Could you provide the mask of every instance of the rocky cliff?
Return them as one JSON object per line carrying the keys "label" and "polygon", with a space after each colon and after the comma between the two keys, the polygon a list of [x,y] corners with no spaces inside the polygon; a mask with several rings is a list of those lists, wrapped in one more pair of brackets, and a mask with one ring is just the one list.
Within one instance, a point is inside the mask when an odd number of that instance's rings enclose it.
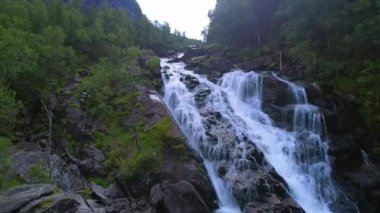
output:
{"label": "rocky cliff", "polygon": [[[292,110],[286,107],[292,97],[285,83],[275,78],[273,74],[280,75],[305,88],[309,102],[319,107],[325,118],[326,134],[329,147],[328,153],[332,168],[332,174],[337,190],[338,199],[331,207],[334,211],[355,212],[355,205],[361,212],[376,212],[379,207],[377,202],[380,198],[380,174],[378,158],[373,155],[367,155],[365,150],[370,151],[376,137],[367,127],[359,110],[360,104],[355,97],[350,94],[337,94],[322,85],[307,80],[304,67],[295,59],[279,53],[251,59],[242,59],[227,50],[216,50],[212,48],[189,49],[182,58],[175,58],[170,62],[186,62],[188,68],[200,74],[206,75],[211,81],[215,81],[231,69],[238,68],[260,72],[265,71],[275,71],[266,75],[263,81],[263,110],[275,121],[277,126],[288,130],[293,121],[289,115]],[[188,79],[189,84],[196,87],[197,83]]]}

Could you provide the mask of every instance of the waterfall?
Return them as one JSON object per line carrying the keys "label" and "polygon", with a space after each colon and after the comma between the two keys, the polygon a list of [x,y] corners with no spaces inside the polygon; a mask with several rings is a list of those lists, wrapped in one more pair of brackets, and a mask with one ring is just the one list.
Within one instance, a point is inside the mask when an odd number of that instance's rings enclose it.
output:
{"label": "waterfall", "polygon": [[[308,104],[305,89],[275,75],[281,81],[287,84],[294,97],[294,103],[291,103],[294,108],[292,130],[285,130],[277,127],[271,118],[262,110],[263,82],[263,76],[259,73],[236,70],[227,73],[216,83],[209,81],[206,77],[198,75],[191,71],[184,69],[185,63],[168,63],[168,59],[162,59],[161,64],[162,68],[162,77],[165,85],[164,90],[164,101],[186,136],[190,144],[204,159],[207,170],[218,196],[221,208],[218,212],[241,212],[239,206],[241,202],[235,199],[232,191],[234,180],[244,177],[247,184],[244,196],[248,200],[256,197],[257,186],[249,186],[250,181],[255,181],[255,173],[250,172],[258,169],[257,165],[265,165],[262,161],[267,162],[287,183],[290,195],[305,211],[311,213],[330,212],[328,205],[335,200],[335,192],[330,175],[331,170],[327,154],[326,134],[323,115],[319,111],[318,107]],[[270,183],[265,183],[265,190],[272,191]],[[263,153],[265,160],[260,160],[258,152]],[[256,153],[256,158],[252,160],[249,153]],[[260,151],[254,151],[256,146]]]}

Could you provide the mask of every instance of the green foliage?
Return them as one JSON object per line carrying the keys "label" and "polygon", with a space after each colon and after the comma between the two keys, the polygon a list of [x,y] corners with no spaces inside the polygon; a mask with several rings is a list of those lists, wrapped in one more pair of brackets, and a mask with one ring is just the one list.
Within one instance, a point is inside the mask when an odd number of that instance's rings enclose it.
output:
{"label": "green foliage", "polygon": [[0,107],[1,105],[0,114],[0,134],[5,134],[12,130],[17,118],[17,115],[22,106],[20,102],[16,101],[15,96],[15,92],[11,91],[5,87],[3,87],[0,82]]}
{"label": "green foliage", "polygon": [[109,175],[106,177],[88,177],[89,182],[93,182],[103,187],[107,187],[114,182],[114,177],[111,176],[113,175]]}
{"label": "green foliage", "polygon": [[30,167],[28,171],[28,175],[29,175],[34,178],[34,183],[45,183],[49,182],[49,169],[45,167],[42,167],[40,163],[36,163]]}
{"label": "green foliage", "polygon": [[[157,23],[153,24],[143,15],[134,17],[130,16],[127,10],[114,8],[106,1],[97,7],[83,6],[84,2],[75,0],[66,1],[58,0],[32,0],[28,1],[20,0],[15,1],[9,0],[1,0],[0,5],[0,75],[1,95],[8,104],[5,108],[0,108],[0,132],[8,131],[15,113],[19,112],[20,107],[14,107],[10,114],[9,110],[12,105],[9,101],[14,96],[27,107],[26,111],[36,118],[41,112],[40,100],[48,98],[51,92],[59,90],[66,83],[72,79],[75,73],[84,69],[93,68],[97,72],[102,73],[109,79],[116,73],[107,71],[127,65],[134,71],[138,70],[135,62],[140,53],[138,47],[151,48],[158,50],[162,48],[178,49],[198,42],[187,38],[177,31],[173,35],[168,24],[161,25]],[[98,101],[99,109],[94,109],[94,112],[107,111],[102,104],[105,99],[97,99],[109,90],[104,91],[91,87],[92,92]],[[124,72],[113,78],[123,79]],[[151,64],[155,69],[157,65],[157,58]],[[4,96],[5,90],[2,88],[7,88],[9,95]],[[10,115],[4,119],[1,116]],[[3,128],[5,124],[8,128]]]}
{"label": "green foliage", "polygon": [[[92,116],[107,124],[107,133],[98,133],[98,145],[106,151],[111,173],[116,174],[119,169],[129,177],[137,175],[139,168],[154,169],[159,162],[162,136],[165,132],[166,124],[161,123],[154,127],[147,129],[143,126],[143,108],[139,102],[137,85],[141,80],[141,70],[138,63],[138,58],[145,54],[140,48],[150,48],[157,51],[164,49],[182,49],[189,45],[200,44],[200,41],[186,38],[186,34],[175,30],[173,34],[169,24],[151,23],[144,15],[131,16],[127,10],[114,8],[105,0],[97,7],[83,6],[84,1],[74,0],[65,1],[59,0],[0,0],[0,135],[11,135],[15,127],[22,128],[22,122],[15,122],[20,116],[29,115],[25,122],[33,133],[47,127],[43,123],[46,114],[41,106],[41,100],[47,100],[52,92],[61,91],[64,85],[72,80],[77,72],[86,70],[90,75],[80,80],[78,89],[74,92],[63,91],[67,95],[76,95],[80,103],[72,103],[71,107],[82,108]],[[9,161],[8,147],[12,146],[7,138],[0,138],[0,163],[1,181],[0,188],[5,188],[19,184],[18,180],[8,173]],[[68,137],[69,145],[74,154],[79,154],[83,145],[68,136],[60,125],[66,123],[58,115],[54,120],[54,137]],[[33,165],[28,172],[40,182],[46,181],[47,177],[46,171],[38,165]],[[148,62],[149,69],[159,70],[160,61],[158,57],[154,57]],[[129,119],[133,117],[131,124],[121,128],[121,118]]]}
{"label": "green foliage", "polygon": [[246,55],[245,46],[259,54],[253,54],[249,57],[256,57],[261,54],[272,53],[279,51],[285,52],[298,59],[306,66],[307,76],[312,80],[331,85],[337,93],[349,93],[354,95],[362,104],[361,110],[368,124],[375,132],[380,128],[379,123],[380,112],[379,108],[380,90],[379,86],[380,46],[380,5],[379,0],[354,0],[350,1],[344,0],[320,0],[316,1],[294,0],[289,1],[271,0],[266,1],[258,0],[218,0],[215,10],[210,12],[209,16],[211,21],[208,31],[207,42],[221,46],[229,46]]}
{"label": "green foliage", "polygon": [[90,188],[86,186],[82,191],[82,193],[81,193],[83,197],[83,198],[88,199],[91,197],[91,189]]}
{"label": "green foliage", "polygon": [[52,199],[47,199],[45,200],[39,204],[42,209],[46,209],[50,207],[51,207],[54,202],[54,200]]}
{"label": "green foliage", "polygon": [[160,165],[162,157],[162,149],[168,136],[169,129],[171,128],[171,122],[169,118],[164,118],[152,127],[148,129],[140,128],[138,130],[138,141],[136,141],[131,130],[127,128],[113,127],[108,129],[107,134],[98,132],[96,135],[96,142],[98,147],[105,151],[107,158],[107,165],[114,170],[114,173],[118,173],[127,179],[133,178],[143,173],[150,172],[156,172]]}
{"label": "green foliage", "polygon": [[215,10],[210,12],[209,15],[211,22],[208,30],[207,39],[208,42],[223,44],[238,48],[247,47],[247,46],[256,48],[260,50],[263,46],[276,46],[274,39],[278,37],[276,33],[274,33],[277,29],[278,25],[274,22],[274,14],[278,5],[282,1],[276,0],[268,0],[264,1],[256,0],[238,0],[234,1],[226,0],[218,0]]}
{"label": "green foliage", "polygon": [[148,68],[151,70],[159,70],[160,68],[160,58],[156,56],[152,57],[148,62]]}
{"label": "green foliage", "polygon": [[10,172],[11,159],[10,158],[12,151],[13,147],[10,138],[8,138],[0,136],[0,163],[1,161],[0,168],[0,191],[17,186],[23,183],[22,182],[21,180],[20,180],[12,174]]}

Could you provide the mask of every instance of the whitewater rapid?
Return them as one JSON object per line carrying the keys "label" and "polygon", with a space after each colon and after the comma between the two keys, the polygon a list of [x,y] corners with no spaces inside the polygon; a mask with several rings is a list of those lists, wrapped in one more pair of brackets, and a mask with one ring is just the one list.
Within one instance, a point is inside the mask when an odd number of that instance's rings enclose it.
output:
{"label": "whitewater rapid", "polygon": [[262,99],[263,79],[262,74],[254,72],[244,72],[240,70],[235,70],[225,74],[217,83],[211,82],[205,77],[185,69],[185,63],[168,63],[169,59],[162,59],[160,64],[163,68],[162,77],[164,84],[164,100],[172,115],[176,120],[187,138],[191,146],[203,156],[208,173],[218,196],[221,208],[216,212],[230,213],[241,212],[227,182],[218,176],[213,159],[201,148],[205,142],[207,133],[204,124],[204,119],[195,100],[195,92],[190,90],[183,80],[184,76],[190,76],[198,81],[200,86],[208,88],[210,92],[205,101],[206,107],[221,113],[232,125],[238,134],[246,135],[264,154],[265,158],[282,178],[286,181],[293,199],[308,213],[326,213],[331,212],[328,206],[336,197],[330,174],[331,170],[327,154],[327,146],[325,134],[324,119],[318,108],[308,103],[305,89],[274,74],[275,78],[287,84],[293,95],[294,101],[290,107],[294,109],[292,130],[285,130],[277,127],[272,119],[262,109]]}

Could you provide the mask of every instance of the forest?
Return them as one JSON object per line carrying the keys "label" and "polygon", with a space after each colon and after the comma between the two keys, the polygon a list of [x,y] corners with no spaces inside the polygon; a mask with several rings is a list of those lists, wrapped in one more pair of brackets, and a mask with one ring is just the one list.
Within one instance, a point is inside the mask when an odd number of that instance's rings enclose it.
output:
{"label": "forest", "polygon": [[[46,107],[52,94],[62,95],[64,86],[81,72],[90,73],[91,77],[81,84],[78,94],[71,94],[79,97],[82,92],[91,92],[88,103],[85,107],[89,114],[99,117],[109,117],[108,122],[120,116],[120,110],[127,114],[127,109],[112,110],[115,105],[125,103],[133,107],[130,103],[132,98],[136,97],[136,91],[131,89],[128,94],[119,92],[121,87],[132,84],[136,84],[137,80],[131,77],[129,73],[142,72],[136,61],[145,54],[153,55],[152,50],[158,54],[166,50],[180,50],[191,44],[196,44],[201,42],[186,38],[184,33],[171,29],[168,23],[150,22],[137,5],[134,12],[129,8],[113,6],[114,1],[92,1],[98,4],[93,4],[89,1],[73,0],[68,1],[56,0],[1,0],[0,5],[0,139],[0,160],[5,163],[1,165],[0,189],[20,184],[18,180],[8,173],[11,153],[14,148],[13,144],[30,140],[39,132],[47,130]],[[54,141],[59,137],[65,138],[69,137],[65,131],[66,125],[59,123],[67,118],[56,116],[53,120]],[[149,67],[159,68],[159,58],[155,56],[149,61]],[[123,95],[123,100],[115,98]],[[136,1],[128,1],[136,4]]]}
{"label": "forest", "polygon": [[227,46],[244,55],[249,55],[253,58],[268,54],[282,52],[295,58],[305,65],[308,79],[315,81],[339,94],[351,94],[361,107],[361,112],[369,127],[375,132],[380,129],[380,17],[380,0],[321,0],[317,1],[307,0],[237,0],[233,1],[225,0],[218,0],[215,10],[209,12],[211,23],[205,32],[208,43],[218,46]]}
{"label": "forest", "polygon": [[66,2],[57,0],[44,1],[40,0],[23,1],[3,0],[0,3],[0,96],[1,107],[0,112],[0,133],[6,135],[19,122],[18,116],[26,111],[32,115],[39,111],[40,99],[46,99],[50,93],[57,90],[72,77],[76,72],[94,67],[101,63],[110,63],[117,67],[125,64],[133,51],[140,51],[135,48],[157,48],[161,47],[178,49],[193,41],[189,40],[180,32],[171,33],[170,24],[151,23],[142,13],[133,18],[124,8],[118,9],[113,8],[105,2],[97,7],[90,7],[82,4],[82,1],[75,0]]}

